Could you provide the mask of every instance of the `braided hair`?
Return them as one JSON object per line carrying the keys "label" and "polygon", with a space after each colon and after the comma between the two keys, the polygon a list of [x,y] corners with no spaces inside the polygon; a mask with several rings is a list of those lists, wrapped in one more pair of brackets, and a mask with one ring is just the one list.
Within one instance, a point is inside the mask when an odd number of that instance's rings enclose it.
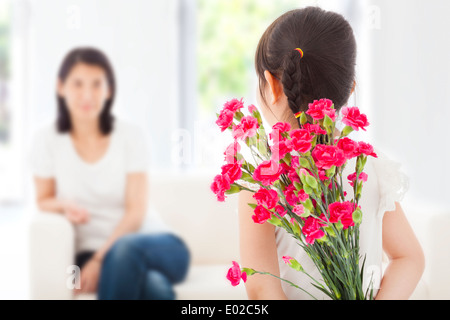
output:
{"label": "braided hair", "polygon": [[[281,80],[284,92],[287,97],[290,111],[294,114],[308,109],[308,105],[315,100],[326,98],[333,101],[337,112],[347,103],[353,89],[355,78],[356,52],[356,41],[351,27],[347,20],[340,14],[324,10],[318,7],[307,7],[287,12],[274,21],[267,29],[259,41],[255,57],[255,68],[258,75],[261,97],[265,100],[264,94],[266,83],[264,74],[266,70],[276,77]],[[307,116],[308,122],[312,123],[312,118]],[[301,48],[302,54],[295,48]]]}

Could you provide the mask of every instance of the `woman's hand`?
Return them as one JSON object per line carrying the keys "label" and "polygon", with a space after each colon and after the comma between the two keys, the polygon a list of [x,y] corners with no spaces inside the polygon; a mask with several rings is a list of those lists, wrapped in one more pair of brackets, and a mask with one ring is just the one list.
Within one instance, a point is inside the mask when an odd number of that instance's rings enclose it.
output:
{"label": "woman's hand", "polygon": [[89,260],[83,267],[80,274],[80,289],[75,289],[75,294],[88,293],[95,293],[97,290],[100,275],[101,267],[101,260],[95,258],[95,256]]}
{"label": "woman's hand", "polygon": [[68,220],[74,224],[84,224],[88,222],[90,216],[87,210],[78,206],[78,205],[68,202],[63,204],[63,211],[64,215]]}

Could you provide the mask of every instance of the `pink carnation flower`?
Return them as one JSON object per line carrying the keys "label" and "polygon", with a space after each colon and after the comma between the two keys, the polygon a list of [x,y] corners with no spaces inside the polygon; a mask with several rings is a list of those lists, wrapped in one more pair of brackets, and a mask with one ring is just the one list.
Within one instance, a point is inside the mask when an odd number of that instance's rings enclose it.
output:
{"label": "pink carnation flower", "polygon": [[278,122],[272,127],[272,131],[273,132],[269,133],[269,138],[276,143],[277,142],[282,141],[287,139],[281,135],[283,134],[281,133],[285,133],[290,131],[291,130],[291,126],[289,123],[283,122]]}
{"label": "pink carnation flower", "polygon": [[365,127],[366,127],[370,125],[365,114],[361,114],[359,108],[355,107],[344,107],[341,112],[342,112],[343,116],[342,122],[348,126],[352,127],[354,131],[359,131],[359,129],[366,131]]}
{"label": "pink carnation flower", "polygon": [[247,274],[244,272],[242,272],[240,267],[238,263],[234,261],[232,263],[233,265],[228,271],[226,278],[231,282],[232,286],[236,286],[239,285],[240,281],[243,280],[244,282],[245,283],[247,279]]}
{"label": "pink carnation flower", "polygon": [[234,113],[228,110],[223,110],[220,114],[217,120],[216,119],[216,124],[220,127],[222,132],[223,132],[233,125],[233,121]]}
{"label": "pink carnation flower", "polygon": [[[356,172],[353,172],[355,173],[349,175],[347,178],[348,179],[351,186],[353,187],[356,179]],[[368,175],[366,173],[362,172],[360,173],[358,180],[360,181],[367,182],[368,178]]]}
{"label": "pink carnation flower", "polygon": [[242,169],[241,171],[243,160],[230,164],[227,164],[221,167],[223,176],[228,176],[229,183],[231,184],[235,182],[236,180],[240,179],[242,175]]}
{"label": "pink carnation flower", "polygon": [[259,128],[259,124],[257,119],[251,116],[247,116],[242,118],[240,123],[238,125],[233,127],[233,131],[232,136],[233,134],[234,139],[239,139],[243,140],[247,138],[247,137],[251,137],[255,136],[258,128]]}
{"label": "pink carnation flower", "polygon": [[341,167],[346,161],[346,159],[343,151],[336,146],[332,145],[331,146],[327,145],[323,145],[319,144],[314,149],[312,155],[315,161],[317,167],[322,169],[327,170],[334,166]]}
{"label": "pink carnation flower", "polygon": [[216,194],[218,201],[223,202],[225,201],[225,195],[224,193],[230,189],[231,184],[230,182],[230,178],[226,175],[217,175],[214,179],[214,180],[210,187],[211,191],[215,194]]}
{"label": "pink carnation flower", "polygon": [[309,196],[302,188],[298,193],[298,197],[301,202],[305,202],[308,198],[309,200]]}
{"label": "pink carnation flower", "polygon": [[297,205],[295,205],[292,209],[293,213],[294,213],[299,216],[300,216],[305,213],[305,209],[303,205],[299,204]]}
{"label": "pink carnation flower", "polygon": [[253,174],[253,179],[262,183],[263,185],[268,186],[275,182],[279,178],[283,171],[283,167],[278,163],[275,161],[271,160],[269,161],[265,161],[260,164],[255,170]]}
{"label": "pink carnation flower", "polygon": [[311,216],[309,217],[308,217],[302,229],[302,233],[304,234],[306,238],[306,242],[313,245],[316,239],[320,239],[325,235],[324,231],[320,229],[321,225],[319,220]]}
{"label": "pink carnation flower", "polygon": [[289,205],[294,206],[299,202],[299,197],[295,195],[294,191],[296,190],[295,186],[293,184],[289,184],[283,192],[287,201]]}
{"label": "pink carnation flower", "polygon": [[354,209],[354,205],[351,201],[347,201],[342,203],[341,202],[337,202],[329,204],[328,208],[330,215],[329,221],[333,223],[337,223],[340,220],[346,230],[349,227],[354,226],[353,215]]}
{"label": "pink carnation flower", "polygon": [[244,107],[243,101],[243,97],[241,100],[235,99],[228,101],[224,104],[224,106],[223,110],[227,110],[232,112],[233,114],[238,111]]}
{"label": "pink carnation flower", "polygon": [[327,114],[334,122],[336,118],[335,109],[332,109],[333,102],[331,100],[327,99],[323,99],[319,100],[315,100],[312,104],[309,104],[309,110],[305,113],[311,116],[314,120],[320,120],[324,118]]}
{"label": "pink carnation flower", "polygon": [[251,114],[256,111],[257,111],[257,108],[253,105],[249,105],[248,108],[249,113]]}
{"label": "pink carnation flower", "polygon": [[363,154],[367,155],[368,156],[372,156],[376,158],[378,158],[377,154],[374,151],[374,150],[373,146],[367,143],[360,141],[358,144],[357,151],[358,155]]}
{"label": "pink carnation flower", "polygon": [[261,205],[259,205],[255,208],[254,213],[254,215],[252,215],[252,218],[255,223],[259,224],[263,224],[268,220],[271,218],[271,212]]}
{"label": "pink carnation flower", "polygon": [[300,153],[306,153],[311,150],[312,146],[312,141],[314,138],[308,130],[304,129],[297,129],[290,132],[290,136],[291,138],[290,142],[292,146],[293,147],[291,148]]}
{"label": "pink carnation flower", "polygon": [[275,210],[278,215],[282,218],[287,214],[286,208],[285,210],[284,207],[280,205],[276,205]]}
{"label": "pink carnation flower", "polygon": [[258,205],[261,205],[270,210],[274,208],[279,200],[279,199],[277,191],[272,189],[270,190],[264,189],[266,188],[262,188],[252,196],[254,197],[252,198],[256,199]]}
{"label": "pink carnation flower", "polygon": [[292,147],[288,140],[284,140],[273,144],[270,148],[271,150],[271,159],[275,161],[279,161],[279,160],[284,158],[286,155],[292,151]]}
{"label": "pink carnation flower", "polygon": [[328,133],[323,129],[321,128],[319,124],[315,124],[305,123],[302,127],[310,133],[313,133],[317,135],[323,135]]}
{"label": "pink carnation flower", "polygon": [[342,150],[346,159],[350,159],[354,157],[359,155],[358,150],[358,143],[351,139],[347,137],[340,139],[337,145],[338,148]]}
{"label": "pink carnation flower", "polygon": [[236,141],[235,141],[229,145],[226,149],[224,153],[225,157],[225,161],[229,164],[234,163],[236,159],[237,153],[240,152],[241,148],[240,144]]}
{"label": "pink carnation flower", "polygon": [[291,257],[289,256],[283,256],[282,258],[284,262],[285,263],[290,265],[291,264],[291,260],[295,260]]}

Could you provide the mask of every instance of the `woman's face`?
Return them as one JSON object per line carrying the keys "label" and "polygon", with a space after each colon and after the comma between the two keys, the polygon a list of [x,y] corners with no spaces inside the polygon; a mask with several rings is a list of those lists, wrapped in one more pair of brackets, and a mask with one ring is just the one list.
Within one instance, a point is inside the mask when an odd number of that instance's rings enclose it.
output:
{"label": "woman's face", "polygon": [[77,63],[69,73],[64,82],[58,81],[58,93],[65,101],[72,119],[85,120],[95,120],[99,117],[106,102],[111,95],[106,74],[101,67],[84,63]]}

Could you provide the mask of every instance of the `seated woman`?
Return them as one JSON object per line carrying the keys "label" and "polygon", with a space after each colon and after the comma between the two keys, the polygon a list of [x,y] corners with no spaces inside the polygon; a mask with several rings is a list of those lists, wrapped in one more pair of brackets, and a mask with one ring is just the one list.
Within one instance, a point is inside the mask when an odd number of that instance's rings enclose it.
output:
{"label": "seated woman", "polygon": [[175,299],[173,285],[183,280],[187,273],[189,262],[189,252],[184,242],[162,223],[148,202],[149,183],[148,178],[149,156],[144,131],[128,122],[115,120],[111,113],[116,89],[116,82],[111,64],[103,53],[93,48],[76,48],[65,57],[59,72],[57,88],[57,123],[41,129],[36,135],[33,145],[32,165],[37,195],[37,203],[40,210],[64,215],[76,228],[76,263],[81,269],[80,279],[81,287],[76,293],[98,292],[98,299]]}

